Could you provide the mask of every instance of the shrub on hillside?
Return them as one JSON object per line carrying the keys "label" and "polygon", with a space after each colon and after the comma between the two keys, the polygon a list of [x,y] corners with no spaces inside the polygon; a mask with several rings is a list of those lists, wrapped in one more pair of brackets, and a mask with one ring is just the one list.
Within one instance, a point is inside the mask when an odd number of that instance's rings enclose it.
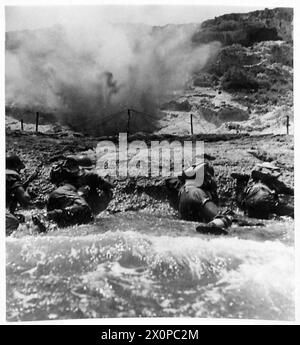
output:
{"label": "shrub on hillside", "polygon": [[207,68],[208,72],[215,74],[220,77],[225,73],[231,68],[236,66],[251,65],[259,62],[260,60],[258,56],[254,54],[249,54],[248,49],[238,44],[234,44],[224,48],[220,50],[214,60],[213,59]]}
{"label": "shrub on hillside", "polygon": [[217,85],[218,79],[216,76],[208,73],[200,73],[196,75],[195,75],[193,79],[193,82],[194,86],[205,87],[212,87],[216,85]]}
{"label": "shrub on hillside", "polygon": [[236,21],[231,19],[232,20],[224,20],[219,23],[220,24],[215,25],[214,30],[217,31],[232,31],[236,30],[241,29],[241,25],[240,23]]}
{"label": "shrub on hillside", "polygon": [[236,67],[231,67],[228,71],[224,73],[223,77],[221,79],[221,87],[224,89],[229,89],[238,90],[247,89],[247,90],[251,89],[256,90],[259,88],[259,84],[257,80],[249,73],[241,68],[234,66]]}
{"label": "shrub on hillside", "polygon": [[270,50],[271,50],[271,63],[281,63],[288,66],[293,67],[293,48],[292,44],[285,43],[281,44],[273,45]]}

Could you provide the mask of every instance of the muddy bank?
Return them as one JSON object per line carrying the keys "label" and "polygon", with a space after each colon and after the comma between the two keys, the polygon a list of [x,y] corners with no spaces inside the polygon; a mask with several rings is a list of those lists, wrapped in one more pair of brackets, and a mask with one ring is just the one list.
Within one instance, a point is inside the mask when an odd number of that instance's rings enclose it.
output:
{"label": "muddy bank", "polygon": [[[206,135],[192,137],[196,140],[205,140],[205,153],[212,158],[217,180],[221,206],[235,206],[235,183],[230,174],[234,172],[248,173],[255,165],[263,160],[272,161],[281,166],[283,171],[281,179],[289,186],[293,188],[294,175],[293,156],[293,137],[284,135],[267,135],[254,137],[239,135]],[[30,175],[41,162],[43,166],[40,174],[33,184],[39,193],[36,199],[38,207],[44,208],[48,194],[55,188],[49,180],[49,173],[53,164],[58,162],[68,155],[93,150],[99,141],[106,138],[75,137],[71,135],[60,138],[58,134],[54,135],[15,131],[7,131],[6,136],[6,154],[18,154],[23,160],[26,166],[25,177]],[[174,194],[170,194],[162,177],[129,177],[127,178],[111,178],[114,185],[114,197],[111,201],[106,211],[112,213],[141,210],[160,215],[176,217],[177,213],[174,203]],[[189,136],[148,136],[146,141],[149,145],[150,140],[178,140],[182,142],[192,138]],[[142,139],[143,134],[129,137],[128,141]],[[256,149],[265,154],[252,154]],[[117,142],[117,137],[109,137],[108,139]]]}

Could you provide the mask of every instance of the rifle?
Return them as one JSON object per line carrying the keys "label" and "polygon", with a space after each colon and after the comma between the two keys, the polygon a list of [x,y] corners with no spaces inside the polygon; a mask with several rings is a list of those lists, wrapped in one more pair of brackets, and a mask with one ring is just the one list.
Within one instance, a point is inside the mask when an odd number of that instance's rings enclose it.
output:
{"label": "rifle", "polygon": [[41,170],[42,164],[41,162],[36,169],[22,184],[23,188],[26,190],[31,182],[35,180],[38,176]]}
{"label": "rifle", "polygon": [[241,227],[247,226],[246,227],[250,226],[254,226],[259,227],[265,226],[265,224],[263,222],[259,221],[255,221],[245,216],[237,215],[235,214],[232,218],[232,223],[236,224]]}
{"label": "rifle", "polygon": [[275,190],[277,194],[295,195],[294,194],[294,189],[289,187],[283,182],[278,180],[276,176],[275,177],[269,174],[264,173],[259,171],[253,171],[251,176],[255,179],[259,180],[266,184],[270,189]]}
{"label": "rifle", "polygon": [[250,177],[250,175],[241,173],[231,173],[231,177],[234,179],[235,179],[240,183],[245,183],[245,184],[249,181]]}
{"label": "rifle", "polygon": [[255,227],[265,226],[265,224],[264,223],[260,221],[254,220],[244,215],[239,214],[234,211],[233,210],[231,206],[229,209],[228,207],[225,211],[221,212],[221,215],[228,216],[230,216],[232,223],[238,225],[239,227],[250,226],[257,226]]}

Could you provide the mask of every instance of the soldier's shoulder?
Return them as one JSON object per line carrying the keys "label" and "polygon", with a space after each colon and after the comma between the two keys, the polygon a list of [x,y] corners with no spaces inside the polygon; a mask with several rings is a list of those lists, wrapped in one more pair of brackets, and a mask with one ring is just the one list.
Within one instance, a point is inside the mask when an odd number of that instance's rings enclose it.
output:
{"label": "soldier's shoulder", "polygon": [[5,174],[6,172],[6,177],[9,177],[14,178],[20,180],[21,178],[19,174],[20,173],[18,173],[15,171],[10,169],[6,169]]}

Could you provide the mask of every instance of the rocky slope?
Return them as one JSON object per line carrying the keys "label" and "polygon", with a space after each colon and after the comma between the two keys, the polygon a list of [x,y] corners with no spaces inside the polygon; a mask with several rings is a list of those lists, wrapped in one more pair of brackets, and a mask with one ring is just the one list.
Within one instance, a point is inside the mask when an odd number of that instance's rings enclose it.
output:
{"label": "rocky slope", "polygon": [[250,46],[257,42],[273,40],[282,40],[292,42],[293,40],[293,32],[292,28],[293,18],[293,9],[289,8],[283,8],[267,9],[263,10],[259,10],[247,13],[236,13],[226,14],[207,21],[203,22],[198,30],[193,37],[193,41],[196,44],[205,43],[213,41],[219,41],[224,45],[239,44],[246,46]]}
{"label": "rocky slope", "polygon": [[[217,41],[222,43],[221,47],[201,71],[195,72],[189,86],[189,90],[177,98],[177,108],[174,113],[174,100],[170,103],[166,113],[166,104],[163,108],[167,115],[167,119],[178,119],[185,131],[190,131],[190,114],[193,114],[195,133],[212,132],[242,131],[252,133],[286,133],[286,123],[288,115],[291,127],[288,129],[293,133],[293,36],[292,31],[293,13],[292,9],[277,8],[272,10],[256,11],[245,14],[229,14],[204,22],[193,36],[193,41],[195,45]],[[173,121],[168,125],[166,119],[163,132],[176,131]],[[184,112],[181,105],[185,105]]]}

